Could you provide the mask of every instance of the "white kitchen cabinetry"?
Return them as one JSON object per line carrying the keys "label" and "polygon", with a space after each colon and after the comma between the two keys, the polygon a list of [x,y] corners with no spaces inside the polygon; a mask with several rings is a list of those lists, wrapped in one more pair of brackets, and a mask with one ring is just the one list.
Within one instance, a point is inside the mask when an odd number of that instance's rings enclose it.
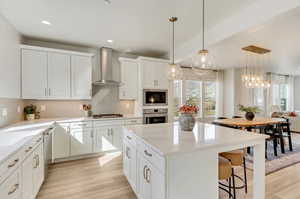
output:
{"label": "white kitchen cabinetry", "polygon": [[137,99],[138,91],[138,64],[136,60],[124,58],[120,58],[119,60],[121,64],[121,80],[122,84],[119,88],[119,98],[122,100],[135,100]]}
{"label": "white kitchen cabinetry", "polygon": [[23,99],[43,99],[47,98],[48,91],[47,78],[47,52],[34,50],[24,49],[22,49],[22,95]]}
{"label": "white kitchen cabinetry", "polygon": [[148,146],[144,143],[138,140],[133,134],[129,132],[125,132],[124,136],[123,147],[123,157],[124,161],[123,163],[124,169],[124,173],[133,189],[139,198],[144,199],[165,199],[165,178],[164,171],[165,169],[164,158],[159,155]]}
{"label": "white kitchen cabinetry", "polygon": [[167,76],[167,65],[166,61],[160,61],[155,59],[151,59],[141,58],[139,62],[141,68],[142,74],[141,73],[142,77],[141,79],[142,81],[142,85],[143,89],[168,89],[169,87],[169,82]]}
{"label": "white kitchen cabinetry", "polygon": [[105,152],[115,150],[115,148],[113,144],[113,136],[111,133],[111,128],[109,127],[98,127],[94,129],[94,152]]}
{"label": "white kitchen cabinetry", "polygon": [[[22,189],[21,173],[20,169],[17,169],[14,173],[7,178],[4,182],[0,184],[0,198],[3,199],[20,199],[22,198],[22,194],[21,187]],[[23,197],[23,199],[30,199],[32,198],[27,198]]]}
{"label": "white kitchen cabinetry", "polygon": [[48,55],[48,98],[55,99],[65,99],[69,98],[70,94],[70,55],[58,53],[49,52]]}
{"label": "white kitchen cabinetry", "polygon": [[22,65],[22,95],[23,99],[91,99],[91,88],[92,80],[91,82],[92,68],[92,55],[87,53],[80,53],[76,52],[45,48],[21,45]]}
{"label": "white kitchen cabinetry", "polygon": [[93,130],[91,129],[72,129],[70,134],[71,138],[71,143],[70,141],[71,147],[71,156],[89,154],[93,152]]}
{"label": "white kitchen cabinetry", "polygon": [[71,85],[72,89],[72,98],[75,99],[91,99],[91,95],[92,75],[92,66],[91,59],[90,57],[82,56],[72,55],[71,60],[71,77],[72,81]]}
{"label": "white kitchen cabinetry", "polygon": [[52,134],[52,155],[53,159],[55,159],[66,158],[70,156],[70,124],[66,123],[68,124],[58,124],[53,133]]}
{"label": "white kitchen cabinetry", "polygon": [[34,199],[38,193],[44,179],[44,162],[43,149],[43,145],[41,142],[36,148],[23,162],[22,165],[22,192],[23,198],[30,199]]}

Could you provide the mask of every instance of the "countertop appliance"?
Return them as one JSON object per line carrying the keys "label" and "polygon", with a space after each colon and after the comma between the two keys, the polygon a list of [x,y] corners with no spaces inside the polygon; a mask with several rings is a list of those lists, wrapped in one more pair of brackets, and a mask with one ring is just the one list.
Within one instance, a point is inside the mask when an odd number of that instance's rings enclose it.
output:
{"label": "countertop appliance", "polygon": [[166,108],[162,108],[158,109],[144,109],[143,112],[143,123],[146,124],[164,123],[167,123],[168,121],[168,109]]}
{"label": "countertop appliance", "polygon": [[100,49],[100,66],[95,68],[98,70],[95,70],[96,74],[94,75],[98,77],[96,81],[92,83],[94,84],[92,85],[103,85],[120,86],[121,84],[121,82],[115,79],[114,80],[113,73],[114,71],[112,59],[113,49],[104,47]]}
{"label": "countertop appliance", "polygon": [[48,172],[48,165],[52,163],[53,162],[52,155],[52,135],[56,127],[52,126],[45,131],[44,131],[43,135],[44,153],[44,169],[45,177],[47,176]]}
{"label": "countertop appliance", "polygon": [[168,104],[168,90],[156,89],[144,89],[143,92],[143,105],[146,106],[167,106]]}
{"label": "countertop appliance", "polygon": [[124,116],[121,114],[97,114],[92,116],[94,117],[92,118],[97,118],[95,119],[100,118],[119,118]]}

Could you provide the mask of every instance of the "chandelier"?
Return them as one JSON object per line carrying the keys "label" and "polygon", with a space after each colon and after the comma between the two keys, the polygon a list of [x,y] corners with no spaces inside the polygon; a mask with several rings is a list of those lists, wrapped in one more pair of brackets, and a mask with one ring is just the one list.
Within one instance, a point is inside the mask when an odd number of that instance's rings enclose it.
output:
{"label": "chandelier", "polygon": [[271,85],[269,79],[268,81],[264,69],[269,63],[270,61],[270,55],[271,51],[267,49],[262,48],[255,46],[248,46],[243,48],[242,49],[245,54],[245,65],[242,77],[242,80],[246,88],[269,88]]}

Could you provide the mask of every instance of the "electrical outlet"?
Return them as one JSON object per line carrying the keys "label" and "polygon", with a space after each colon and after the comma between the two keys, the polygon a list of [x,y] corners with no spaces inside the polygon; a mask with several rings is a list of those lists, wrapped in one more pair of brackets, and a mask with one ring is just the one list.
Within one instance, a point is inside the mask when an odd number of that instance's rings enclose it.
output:
{"label": "electrical outlet", "polygon": [[17,108],[17,113],[20,113],[21,111],[21,107],[19,105]]}
{"label": "electrical outlet", "polygon": [[8,112],[7,109],[8,108],[3,108],[2,111],[2,117],[7,117]]}
{"label": "electrical outlet", "polygon": [[79,106],[79,110],[83,110],[83,104],[80,104]]}
{"label": "electrical outlet", "polygon": [[41,108],[40,106],[41,111],[46,111],[46,106],[45,105],[41,105]]}

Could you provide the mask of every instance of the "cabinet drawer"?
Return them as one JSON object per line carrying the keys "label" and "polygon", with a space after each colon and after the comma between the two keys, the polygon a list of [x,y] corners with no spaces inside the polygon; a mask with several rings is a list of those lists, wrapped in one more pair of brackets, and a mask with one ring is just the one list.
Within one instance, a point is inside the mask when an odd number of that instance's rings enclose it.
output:
{"label": "cabinet drawer", "polygon": [[22,160],[26,159],[27,156],[33,151],[35,147],[39,145],[39,144],[43,142],[43,135],[39,135],[37,136],[36,136],[30,141],[22,147]]}
{"label": "cabinet drawer", "polygon": [[138,152],[142,155],[152,164],[161,172],[164,173],[165,171],[165,161],[164,157],[161,156],[156,152],[148,145],[142,141],[138,140],[137,141],[137,146]]}
{"label": "cabinet drawer", "polygon": [[130,132],[126,130],[124,132],[124,138],[123,136],[124,141],[125,141],[135,147],[136,147],[136,137]]}
{"label": "cabinet drawer", "polygon": [[92,128],[93,124],[91,121],[83,121],[79,122],[74,122],[70,124],[70,128],[73,128],[71,129],[76,128]]}
{"label": "cabinet drawer", "polygon": [[132,120],[127,120],[125,123],[125,125],[131,125],[142,124],[143,123],[142,119],[130,119]]}
{"label": "cabinet drawer", "polygon": [[98,127],[109,126],[120,126],[124,125],[125,121],[123,120],[116,120],[114,121],[94,121],[94,127]]}
{"label": "cabinet drawer", "polygon": [[15,154],[13,155],[0,166],[0,183],[8,176],[19,166],[21,161],[22,161],[22,149]]}
{"label": "cabinet drawer", "polygon": [[0,198],[7,199],[19,199],[21,194],[21,174],[20,169],[18,169],[5,180],[0,186],[1,187],[0,192]]}

